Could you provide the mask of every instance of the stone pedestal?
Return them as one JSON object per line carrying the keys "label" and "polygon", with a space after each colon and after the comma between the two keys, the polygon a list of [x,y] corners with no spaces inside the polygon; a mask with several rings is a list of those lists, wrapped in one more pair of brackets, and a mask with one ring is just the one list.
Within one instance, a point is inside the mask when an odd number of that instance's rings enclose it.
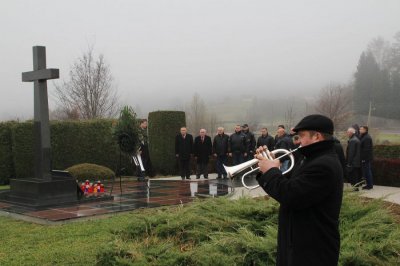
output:
{"label": "stone pedestal", "polygon": [[34,178],[20,179],[10,179],[10,192],[8,200],[19,205],[35,208],[48,207],[63,204],[70,204],[77,203],[77,182],[70,176],[53,175],[51,180],[46,180]]}

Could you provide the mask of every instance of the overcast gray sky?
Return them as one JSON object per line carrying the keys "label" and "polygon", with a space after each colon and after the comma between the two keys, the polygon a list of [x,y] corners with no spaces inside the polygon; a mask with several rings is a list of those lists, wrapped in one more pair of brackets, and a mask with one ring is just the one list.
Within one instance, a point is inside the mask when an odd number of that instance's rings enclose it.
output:
{"label": "overcast gray sky", "polygon": [[[226,0],[131,0],[127,1],[113,0],[70,0],[66,1],[44,0],[2,0],[0,4],[0,59],[0,119],[20,118],[25,119],[33,117],[33,84],[21,82],[21,72],[32,70],[32,45],[44,45],[47,50],[47,67],[59,68],[61,79],[68,77],[69,67],[87,48],[89,44],[95,44],[95,53],[102,53],[110,65],[123,103],[141,107],[142,112],[169,108],[189,100],[196,91],[204,100],[210,97],[221,98],[228,94],[251,94],[280,95],[300,90],[309,95],[330,82],[346,83],[351,80],[360,55],[371,39],[380,36],[390,41],[395,33],[400,30],[400,0],[316,0],[312,1]],[[49,93],[55,89],[49,81]],[[50,105],[54,107],[54,99],[50,99]]]}

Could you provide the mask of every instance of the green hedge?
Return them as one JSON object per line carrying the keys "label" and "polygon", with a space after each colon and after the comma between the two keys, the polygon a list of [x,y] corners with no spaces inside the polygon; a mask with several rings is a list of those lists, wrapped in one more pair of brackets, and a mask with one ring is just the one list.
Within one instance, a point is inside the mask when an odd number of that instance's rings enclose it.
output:
{"label": "green hedge", "polygon": [[149,113],[148,123],[149,145],[150,156],[155,172],[165,175],[177,173],[177,163],[175,155],[175,137],[180,131],[180,127],[186,126],[185,113],[181,111],[157,111]]}
{"label": "green hedge", "polygon": [[374,145],[374,159],[372,164],[373,180],[373,184],[378,185],[400,187],[400,145]]}
{"label": "green hedge", "polygon": [[12,153],[12,141],[11,126],[16,122],[5,122],[0,124],[0,185],[9,184],[9,179],[15,177],[15,174]]}
{"label": "green hedge", "polygon": [[374,157],[377,158],[400,159],[400,145],[375,145],[374,148]]}
{"label": "green hedge", "polygon": [[373,177],[373,183],[376,185],[391,186],[396,187],[400,187],[400,159],[375,158],[372,165]]}
{"label": "green hedge", "polygon": [[[117,163],[118,155],[117,146],[112,137],[112,120],[92,120],[90,121],[52,121],[50,124],[52,157],[52,169],[62,170],[74,165],[82,163],[92,163],[105,166],[115,170]],[[33,177],[33,122],[16,123],[11,127],[12,131],[13,158],[16,178]]]}
{"label": "green hedge", "polygon": [[115,173],[110,169],[106,167],[94,164],[83,163],[85,164],[80,164],[72,166],[66,169],[74,178],[80,182],[82,182],[86,180],[94,181],[95,182],[99,180],[101,181],[113,179],[115,178]]}

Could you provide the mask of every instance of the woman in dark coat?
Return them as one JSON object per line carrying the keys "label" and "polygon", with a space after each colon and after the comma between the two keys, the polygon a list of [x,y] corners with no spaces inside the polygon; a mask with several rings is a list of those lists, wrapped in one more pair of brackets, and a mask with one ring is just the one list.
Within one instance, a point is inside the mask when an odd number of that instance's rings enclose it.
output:
{"label": "woman in dark coat", "polygon": [[278,168],[281,162],[268,160],[260,157],[259,163],[261,174],[258,178],[258,182],[266,192],[280,203],[279,220],[277,265],[293,265],[322,266],[337,265],[340,247],[339,222],[339,214],[342,200],[343,180],[343,171],[334,148],[333,135],[333,123],[329,118],[319,115],[311,115],[302,119],[294,130],[300,136],[301,146],[299,150],[305,158],[296,165],[290,176],[284,176]]}

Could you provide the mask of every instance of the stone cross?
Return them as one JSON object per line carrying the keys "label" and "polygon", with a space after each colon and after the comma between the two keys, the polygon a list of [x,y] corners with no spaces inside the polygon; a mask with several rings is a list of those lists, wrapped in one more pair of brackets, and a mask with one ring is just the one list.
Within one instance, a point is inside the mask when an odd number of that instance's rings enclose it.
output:
{"label": "stone cross", "polygon": [[34,82],[34,162],[34,177],[38,179],[47,180],[51,180],[51,151],[50,140],[49,117],[47,82],[48,79],[55,79],[59,78],[59,69],[46,69],[46,52],[44,46],[33,46],[33,71],[22,73],[22,82]]}

